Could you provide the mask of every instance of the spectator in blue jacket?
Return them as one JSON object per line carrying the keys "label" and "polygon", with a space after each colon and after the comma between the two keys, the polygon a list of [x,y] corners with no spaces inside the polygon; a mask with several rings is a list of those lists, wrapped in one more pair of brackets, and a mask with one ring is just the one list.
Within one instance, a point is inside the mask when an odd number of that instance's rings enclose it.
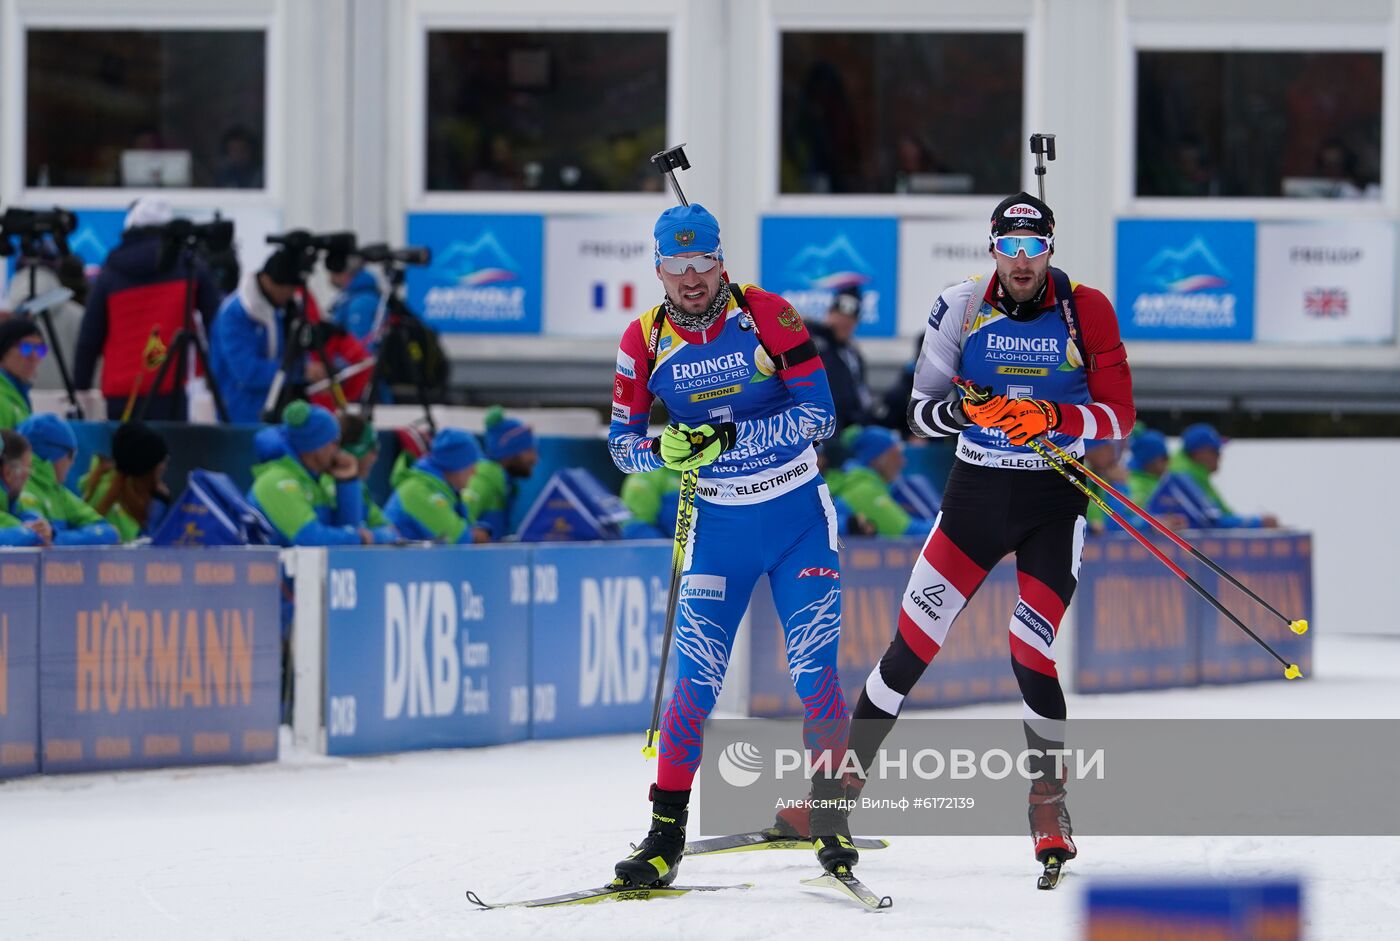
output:
{"label": "spectator in blue jacket", "polygon": [[[252,423],[260,421],[269,390],[281,364],[285,339],[285,310],[303,284],[305,276],[301,254],[284,248],[270,255],[260,271],[244,273],[236,292],[225,299],[211,331],[210,352],[212,372],[231,422]],[[287,382],[309,381],[323,376],[303,375],[301,362],[294,365],[296,374],[287,376]]]}
{"label": "spectator in blue jacket", "polygon": [[21,517],[43,517],[53,529],[53,545],[117,545],[121,540],[117,530],[64,483],[76,457],[77,443],[75,435],[66,421],[51,413],[28,417],[17,429],[29,442],[33,452],[32,472],[19,497]]}
{"label": "spectator in blue jacket", "polygon": [[[373,535],[360,525],[363,515],[357,461],[339,447],[339,423],[327,409],[298,400],[286,408],[281,429],[286,444],[283,452],[277,455],[271,435],[254,442],[261,455],[276,455],[253,468],[254,482],[248,498],[274,526],[281,545],[294,546],[350,545],[371,543]],[[322,485],[321,475],[328,474],[335,480],[333,490]]]}
{"label": "spectator in blue jacket", "polygon": [[330,318],[345,329],[373,353],[372,341],[375,324],[380,309],[381,293],[380,284],[372,272],[366,268],[359,256],[351,255],[345,268],[340,272],[329,271],[329,280],[340,291],[330,306]]}
{"label": "spectator in blue jacket", "polygon": [[1204,500],[1203,510],[1215,528],[1272,528],[1279,524],[1273,515],[1243,516],[1235,513],[1213,486],[1210,477],[1218,471],[1224,440],[1214,427],[1206,423],[1198,423],[1187,427],[1182,434],[1180,449],[1170,458],[1169,468],[1172,475],[1189,479],[1195,486]]}
{"label": "spectator in blue jacket", "polygon": [[[160,338],[167,346],[184,321],[186,279],[190,272],[184,258],[166,249],[163,228],[173,220],[173,210],[162,198],[142,197],[133,204],[125,219],[121,241],[109,253],[87,299],[74,356],[73,379],[76,389],[91,388],[99,359],[102,363],[101,389],[107,403],[108,418],[120,420],[134,389],[153,396],[147,406],[146,419],[185,420],[187,416],[183,375],[173,368],[168,369],[161,389],[151,390],[157,369],[149,368],[147,348],[153,328],[159,330]],[[211,273],[201,260],[194,261],[194,305],[211,327],[222,298]]]}

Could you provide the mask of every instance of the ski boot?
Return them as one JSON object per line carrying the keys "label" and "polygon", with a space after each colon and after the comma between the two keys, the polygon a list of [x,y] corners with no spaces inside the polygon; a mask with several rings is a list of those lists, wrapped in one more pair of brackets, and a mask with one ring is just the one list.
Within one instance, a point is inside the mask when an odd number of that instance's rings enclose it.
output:
{"label": "ski boot", "polygon": [[850,792],[842,779],[831,779],[819,776],[813,778],[809,820],[813,848],[822,867],[828,872],[848,871],[859,861],[859,854],[852,843],[848,822]]}
{"label": "ski boot", "polygon": [[[805,799],[779,811],[768,831],[772,834],[794,839],[810,839],[813,832],[810,821],[812,809],[812,791]],[[845,798],[850,802],[858,799],[865,782],[854,773],[847,773],[841,780]]]}
{"label": "ski boot", "polygon": [[653,785],[649,795],[653,803],[651,828],[647,835],[631,854],[614,866],[618,883],[636,887],[667,886],[674,883],[686,842],[685,827],[687,822],[690,791],[665,791]]}
{"label": "ski boot", "polygon": [[1053,857],[1062,863],[1077,856],[1077,850],[1073,841],[1070,817],[1065,803],[1066,791],[1063,782],[1055,779],[1041,779],[1033,782],[1030,790],[1028,816],[1030,829],[1037,861],[1044,865]]}

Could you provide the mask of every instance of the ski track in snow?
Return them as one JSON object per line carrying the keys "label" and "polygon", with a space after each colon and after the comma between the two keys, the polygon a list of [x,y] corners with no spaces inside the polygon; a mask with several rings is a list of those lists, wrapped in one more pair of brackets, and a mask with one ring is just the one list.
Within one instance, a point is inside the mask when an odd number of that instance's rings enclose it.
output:
{"label": "ski track in snow", "polygon": [[[1081,938],[1083,890],[1097,878],[1162,875],[1192,877],[1302,875],[1308,938],[1392,938],[1400,919],[1393,874],[1400,869],[1400,837],[1080,837],[1080,854],[1055,892],[1037,891],[1028,837],[896,837],[890,849],[864,854],[858,873],[875,892],[894,896],[895,908],[876,914],[798,881],[819,871],[809,852],[768,852],[685,860],[679,883],[757,883],[754,889],[678,899],[545,910],[477,911],[463,896],[470,887],[489,902],[534,897],[601,884],[646,826],[645,796],[655,768],[637,755],[641,732],[632,735],[346,760],[298,753],[285,742],[278,764],[28,779],[0,785],[1,884],[0,939],[24,939],[396,939],[721,939],[773,941],[837,932],[841,937],[951,941],[1033,937],[1046,941]],[[1400,673],[1400,637],[1317,636],[1317,679],[1070,699],[1070,717],[1400,718],[1393,678]],[[1019,702],[949,711],[964,716],[1018,716]]]}

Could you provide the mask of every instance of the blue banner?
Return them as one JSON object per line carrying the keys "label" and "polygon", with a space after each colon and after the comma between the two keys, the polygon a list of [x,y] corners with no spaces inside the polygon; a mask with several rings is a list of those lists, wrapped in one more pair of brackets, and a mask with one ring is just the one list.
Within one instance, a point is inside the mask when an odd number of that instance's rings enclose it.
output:
{"label": "blue banner", "polygon": [[[1084,547],[1074,600],[1074,667],[1077,693],[1094,693],[1189,686],[1198,683],[1202,599],[1125,532],[1089,538]],[[1163,552],[1179,565],[1191,566],[1186,553],[1160,540]]]}
{"label": "blue banner", "polygon": [[279,613],[281,574],[276,549],[192,550],[61,549],[44,552],[40,590],[41,646],[40,654],[42,765],[44,773],[194,764],[268,761],[277,758],[281,666]]}
{"label": "blue banner", "polygon": [[893,337],[896,331],[898,287],[898,219],[893,217],[860,217],[766,216],[761,222],[761,287],[784,296],[805,318],[824,320],[834,295],[844,288],[859,288],[861,293],[860,337]]}
{"label": "blue banner", "polygon": [[440,333],[539,333],[541,329],[543,246],[543,217],[538,215],[486,215],[451,213],[410,213],[407,218],[407,238],[410,244],[429,246],[433,259],[428,267],[409,267],[407,275],[407,299],[410,306]]}
{"label": "blue banner", "polygon": [[1116,298],[1121,333],[1124,339],[1251,341],[1254,334],[1255,258],[1255,224],[1251,221],[1170,220],[1121,220],[1117,224],[1117,275]]}
{"label": "blue banner", "polygon": [[[945,645],[906,699],[905,707],[922,708],[1019,699],[1019,688],[1010,667],[1008,632],[1018,593],[1014,565],[1008,561],[994,568],[948,633]],[[842,624],[839,651],[839,674],[848,705],[854,704],[868,675],[896,634],[902,597],[922,542],[911,540],[849,538],[841,556]],[[765,579],[760,579],[750,611],[750,715],[766,717],[800,716],[803,712],[788,673],[781,626]]]}
{"label": "blue banner", "polygon": [[422,549],[329,549],[328,608],[325,659],[325,711],[329,754],[367,754],[426,748],[489,745],[524,739],[529,731],[530,552],[520,547],[442,547]]}
{"label": "blue banner", "polygon": [[1088,941],[1115,939],[1157,939],[1163,941],[1211,939],[1215,941],[1298,941],[1302,938],[1301,893],[1298,879],[1250,880],[1214,878],[1208,881],[1190,882],[1156,880],[1149,882],[1110,882],[1089,886],[1085,901],[1086,913],[1084,937]]}
{"label": "blue banner", "polygon": [[7,552],[0,558],[0,779],[38,772],[39,710],[39,553]]}
{"label": "blue banner", "polygon": [[[1222,538],[1206,538],[1196,543],[1203,552],[1290,619],[1311,617],[1313,604],[1311,555],[1311,537],[1306,534],[1253,532]],[[1203,683],[1228,683],[1281,678],[1284,667],[1242,630],[1204,601],[1198,601],[1201,628],[1200,677]],[[1286,661],[1298,664],[1304,677],[1312,676],[1312,634],[1296,635],[1283,621],[1223,579],[1206,571],[1196,579],[1256,634],[1275,648]]]}
{"label": "blue banner", "polygon": [[[569,546],[540,544],[534,549],[531,649],[532,703],[532,737],[555,738],[635,731],[640,742],[648,728],[659,662],[670,576],[670,544],[651,541],[622,544]],[[673,684],[675,658],[671,658],[667,688]]]}

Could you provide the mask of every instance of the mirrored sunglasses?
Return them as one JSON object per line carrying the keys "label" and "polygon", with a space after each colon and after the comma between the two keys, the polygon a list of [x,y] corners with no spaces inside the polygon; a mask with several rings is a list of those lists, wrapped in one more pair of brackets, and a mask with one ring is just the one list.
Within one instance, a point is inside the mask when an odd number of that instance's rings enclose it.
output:
{"label": "mirrored sunglasses", "polygon": [[996,237],[993,241],[994,248],[997,253],[1014,258],[1019,252],[1024,252],[1027,258],[1035,258],[1049,251],[1053,242],[1052,237],[1034,235],[1028,236],[1017,236],[1007,235]]}
{"label": "mirrored sunglasses", "polygon": [[687,269],[692,268],[698,273],[707,273],[721,263],[721,259],[718,255],[708,253],[694,256],[660,256],[659,262],[661,269],[673,275],[683,275]]}
{"label": "mirrored sunglasses", "polygon": [[23,340],[18,343],[18,348],[21,355],[26,357],[35,356],[41,359],[47,355],[48,351],[48,347],[46,343],[41,341],[27,341]]}

